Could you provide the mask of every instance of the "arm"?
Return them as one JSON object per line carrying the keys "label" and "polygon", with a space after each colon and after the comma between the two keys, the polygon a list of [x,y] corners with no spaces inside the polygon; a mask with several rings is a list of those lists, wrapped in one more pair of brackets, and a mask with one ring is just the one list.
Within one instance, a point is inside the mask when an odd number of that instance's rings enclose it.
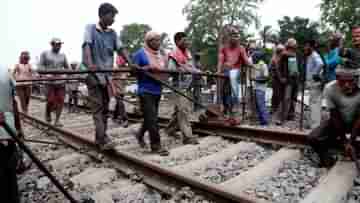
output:
{"label": "arm", "polygon": [[64,56],[64,69],[68,69],[66,70],[70,69],[70,67],[66,56]]}
{"label": "arm", "polygon": [[89,26],[86,26],[84,35],[83,50],[84,57],[83,61],[84,65],[86,65],[89,69],[90,70],[94,71],[96,70],[96,66],[93,62],[92,58],[92,54],[91,45],[93,40],[92,39],[91,29],[92,29],[91,25],[87,25]]}
{"label": "arm", "polygon": [[253,65],[250,61],[245,49],[245,48],[242,47],[240,53],[241,60],[243,61],[244,65],[248,66],[252,66]]}
{"label": "arm", "polygon": [[218,56],[218,60],[217,71],[218,73],[222,73],[223,72],[223,68],[225,60],[225,56],[223,52],[223,49],[220,49]]}
{"label": "arm", "polygon": [[18,72],[18,67],[19,69],[18,65],[15,65],[14,69],[12,73],[12,75],[14,79],[18,79],[16,77],[16,75]]}
{"label": "arm", "polygon": [[39,66],[39,70],[45,70],[46,68],[46,54],[44,51],[40,56]]}

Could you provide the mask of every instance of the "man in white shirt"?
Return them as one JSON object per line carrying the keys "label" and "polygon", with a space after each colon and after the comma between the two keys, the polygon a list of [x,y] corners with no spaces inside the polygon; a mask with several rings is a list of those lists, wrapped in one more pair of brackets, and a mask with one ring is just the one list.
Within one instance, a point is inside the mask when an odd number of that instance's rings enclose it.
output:
{"label": "man in white shirt", "polygon": [[317,45],[316,40],[310,40],[305,43],[304,52],[306,56],[306,87],[310,94],[309,97],[309,107],[305,113],[305,127],[311,129],[315,128],[320,125],[321,119],[321,111],[322,91],[320,73],[324,65],[324,63],[319,54],[315,49]]}

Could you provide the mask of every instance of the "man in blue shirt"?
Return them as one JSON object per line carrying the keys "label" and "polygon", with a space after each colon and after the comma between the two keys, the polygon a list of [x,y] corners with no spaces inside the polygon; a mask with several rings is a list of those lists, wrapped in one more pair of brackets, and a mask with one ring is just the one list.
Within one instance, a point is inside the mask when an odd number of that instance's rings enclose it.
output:
{"label": "man in blue shirt", "polygon": [[339,55],[339,48],[341,44],[341,40],[342,38],[340,34],[338,33],[336,33],[332,35],[330,39],[329,49],[330,49],[328,53],[325,56],[326,67],[325,78],[327,82],[328,82],[336,80],[336,67],[341,63],[341,59]]}
{"label": "man in blue shirt", "polygon": [[[83,63],[90,71],[105,70],[109,70],[113,69],[114,61],[114,52],[117,52],[117,54],[123,56],[126,61],[131,65],[128,55],[124,49],[123,51],[121,42],[115,31],[109,27],[114,23],[114,19],[118,11],[114,6],[108,3],[104,3],[100,5],[98,12],[99,18],[99,24],[91,24],[86,26],[83,45]],[[109,109],[108,108],[111,94],[114,94],[114,90],[111,78],[112,73],[95,73],[87,75],[86,82],[88,89],[93,116],[96,129],[95,141],[100,149],[105,150],[113,148],[113,144],[107,135],[106,136],[108,113]]]}
{"label": "man in blue shirt", "polygon": [[[144,121],[136,137],[140,146],[144,148],[146,145],[144,141],[144,135],[147,130],[149,133],[151,151],[162,156],[168,156],[169,152],[161,146],[161,142],[158,124],[158,113],[162,90],[162,85],[157,81],[159,80],[163,81],[167,79],[167,75],[158,72],[166,69],[166,57],[161,54],[160,49],[161,36],[159,33],[150,31],[145,36],[145,40],[144,47],[137,51],[133,56],[133,62],[143,70],[139,71],[137,76],[138,82],[138,93],[140,100],[141,107],[144,117]],[[152,76],[156,78],[155,80],[147,74],[152,74]]]}

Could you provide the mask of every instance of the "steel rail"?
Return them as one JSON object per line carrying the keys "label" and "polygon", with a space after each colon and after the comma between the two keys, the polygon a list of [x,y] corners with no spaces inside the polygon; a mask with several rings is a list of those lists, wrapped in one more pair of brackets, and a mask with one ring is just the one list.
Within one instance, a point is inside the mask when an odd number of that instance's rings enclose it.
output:
{"label": "steel rail", "polygon": [[[170,180],[174,180],[179,182],[184,185],[187,185],[220,199],[226,202],[251,203],[269,203],[269,202],[251,198],[240,194],[241,193],[235,193],[225,190],[217,185],[206,182],[194,177],[174,171],[169,168],[163,167],[157,164],[145,160],[135,156],[129,153],[121,151],[109,151],[103,152],[105,156],[115,157],[119,162],[126,161],[138,168],[142,168],[149,173],[160,175],[159,177],[164,177]],[[21,116],[24,118],[32,121],[49,128],[53,131],[62,135],[78,141],[94,149],[97,149],[95,143],[81,136],[67,130],[55,127],[41,120],[31,116],[21,113]]]}
{"label": "steel rail", "polygon": [[[285,130],[281,130],[263,129],[252,127],[248,127],[228,126],[220,124],[208,123],[204,123],[195,121],[191,121],[192,127],[194,133],[203,134],[208,134],[208,133],[230,139],[254,141],[264,143],[273,144],[277,144],[283,146],[295,145],[301,147],[308,146],[308,134],[301,132],[294,132]],[[169,123],[170,119],[169,118],[159,117],[157,121],[161,124],[165,124]],[[128,113],[128,117],[134,119],[139,120],[143,118],[139,115],[132,113]]]}
{"label": "steel rail", "polygon": [[[206,135],[210,134],[219,136],[230,139],[239,140],[244,140],[260,142],[260,143],[277,144],[283,146],[295,145],[300,147],[304,147],[309,145],[308,140],[308,134],[304,132],[295,132],[287,130],[283,130],[263,129],[252,127],[248,127],[228,126],[220,124],[208,123],[204,123],[195,121],[191,121],[192,127],[194,133],[202,135]],[[143,118],[141,115],[133,113],[127,113],[128,117],[135,122],[140,122]],[[166,126],[170,122],[169,118],[162,117],[158,117],[158,121],[162,126]],[[36,99],[42,100],[43,98],[31,96]],[[83,105],[79,107],[86,109]]]}
{"label": "steel rail", "polygon": [[[45,75],[49,74],[54,75],[68,75],[81,74],[100,73],[131,73],[135,71],[137,71],[132,68],[127,67],[120,69],[106,69],[93,71],[89,70],[83,71],[61,70],[38,70],[37,73],[41,75]],[[194,72],[188,71],[181,71],[163,70],[156,71],[156,73],[172,74],[177,75],[175,74],[192,75],[197,75],[207,77],[225,78],[229,78],[228,77],[222,74],[212,73]],[[146,71],[148,70],[144,70],[142,71]]]}
{"label": "steel rail", "polygon": [[[22,80],[16,80],[17,83],[21,83],[32,82],[30,83],[39,82],[44,82],[61,81],[67,81],[80,82],[84,82],[85,80],[85,78],[77,77],[71,77],[69,78],[37,78]],[[129,81],[131,80],[135,81],[135,78],[125,78],[113,77],[112,80],[119,81],[117,80],[124,81]]]}

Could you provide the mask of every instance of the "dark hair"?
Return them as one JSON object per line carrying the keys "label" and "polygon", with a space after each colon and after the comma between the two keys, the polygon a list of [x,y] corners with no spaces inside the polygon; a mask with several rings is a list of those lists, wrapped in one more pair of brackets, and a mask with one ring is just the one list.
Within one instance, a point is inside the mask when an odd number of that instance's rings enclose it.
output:
{"label": "dark hair", "polygon": [[311,46],[309,47],[316,49],[318,46],[318,42],[316,40],[312,39],[307,39],[309,40],[306,40],[304,44],[307,44]]}
{"label": "dark hair", "polygon": [[186,37],[186,33],[182,32],[177,32],[174,36],[174,41],[175,43],[180,40]]}
{"label": "dark hair", "polygon": [[118,11],[112,4],[108,3],[104,3],[102,4],[101,4],[98,10],[98,13],[99,17],[102,17],[110,13],[115,14],[119,13],[118,12]]}
{"label": "dark hair", "polygon": [[23,51],[19,54],[21,55],[25,55],[25,54],[29,55],[30,54],[29,51]]}

